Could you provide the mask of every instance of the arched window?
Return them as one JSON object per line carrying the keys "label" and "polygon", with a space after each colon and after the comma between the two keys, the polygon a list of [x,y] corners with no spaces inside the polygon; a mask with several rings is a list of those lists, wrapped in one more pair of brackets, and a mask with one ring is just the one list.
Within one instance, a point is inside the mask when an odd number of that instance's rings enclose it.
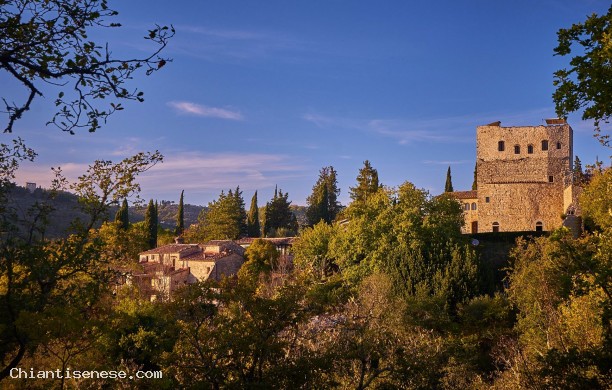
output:
{"label": "arched window", "polygon": [[498,141],[498,151],[504,151],[505,149],[505,145],[504,141]]}
{"label": "arched window", "polygon": [[492,225],[492,231],[495,232],[499,232],[499,228],[500,226],[498,222],[493,222]]}
{"label": "arched window", "polygon": [[516,154],[520,154],[520,145],[515,145],[514,148],[514,153]]}
{"label": "arched window", "polygon": [[547,151],[548,149],[548,140],[542,140],[541,144],[542,148],[542,151]]}
{"label": "arched window", "polygon": [[469,203],[465,203],[464,206],[464,210],[468,211],[469,209],[470,211],[470,205]]}
{"label": "arched window", "polygon": [[533,145],[529,144],[531,145],[528,145],[527,150],[528,154],[532,154],[534,153],[534,149]]}
{"label": "arched window", "polygon": [[537,222],[536,223],[536,229],[535,227],[536,232],[542,232],[543,230],[543,223],[539,221]]}
{"label": "arched window", "polygon": [[471,205],[471,210],[477,210],[477,205],[474,201]]}
{"label": "arched window", "polygon": [[561,143],[559,142],[556,143],[556,148],[559,149],[561,149]]}

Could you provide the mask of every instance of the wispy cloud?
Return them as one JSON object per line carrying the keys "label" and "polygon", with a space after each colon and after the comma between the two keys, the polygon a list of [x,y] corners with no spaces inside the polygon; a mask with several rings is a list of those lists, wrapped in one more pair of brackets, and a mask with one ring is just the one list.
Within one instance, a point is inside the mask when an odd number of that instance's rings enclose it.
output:
{"label": "wispy cloud", "polygon": [[327,116],[315,113],[309,113],[302,115],[302,119],[312,123],[319,128],[326,129],[336,129],[343,130],[350,129],[378,135],[396,140],[399,145],[406,145],[416,143],[473,143],[476,126],[499,120],[509,126],[526,125],[541,121],[555,112],[548,108],[541,108],[523,112],[507,113],[484,113],[433,118],[426,118],[370,119]]}
{"label": "wispy cloud", "polygon": [[[222,190],[233,188],[239,185],[244,190],[251,190],[267,188],[291,179],[310,177],[310,168],[294,161],[290,156],[277,154],[257,154],[227,153],[207,154],[200,152],[183,152],[175,151],[166,155],[163,163],[157,165],[141,175],[137,180],[141,185],[144,197],[154,193],[175,193],[179,189],[184,189],[190,193],[190,198],[198,200],[203,204],[218,194]],[[19,171],[18,183],[23,185],[25,181],[34,182],[44,187],[49,187],[53,176],[49,168],[38,166],[34,164],[24,164]],[[73,182],[88,169],[88,164],[72,163],[60,163],[63,174],[69,181]]]}
{"label": "wispy cloud", "polygon": [[171,101],[166,104],[179,113],[190,115],[223,119],[240,121],[244,119],[243,115],[239,111],[235,111],[223,108],[213,107],[202,105],[196,103],[183,101]]}
{"label": "wispy cloud", "polygon": [[202,26],[179,25],[175,28],[184,38],[177,37],[172,46],[172,50],[184,55],[210,61],[217,61],[232,62],[248,60],[259,60],[271,58],[292,62],[298,59],[305,60],[310,60],[314,57],[303,54],[312,51],[312,44],[296,37],[279,31],[257,31],[238,29],[221,29]]}

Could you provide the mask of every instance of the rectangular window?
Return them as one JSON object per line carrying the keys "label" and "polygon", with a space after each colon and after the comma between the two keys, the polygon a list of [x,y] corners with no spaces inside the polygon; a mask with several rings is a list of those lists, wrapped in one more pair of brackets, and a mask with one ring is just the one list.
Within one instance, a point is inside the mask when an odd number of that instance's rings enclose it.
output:
{"label": "rectangular window", "polygon": [[514,153],[516,154],[520,154],[520,147],[519,145],[515,145],[514,148]]}
{"label": "rectangular window", "polygon": [[485,200],[486,203],[490,203],[490,198],[488,197],[486,197]]}
{"label": "rectangular window", "polygon": [[505,149],[505,145],[504,141],[498,141],[498,151],[504,151]]}
{"label": "rectangular window", "polygon": [[548,140],[542,140],[542,151],[547,151],[548,149]]}
{"label": "rectangular window", "polygon": [[548,179],[549,182],[552,183],[554,182],[554,178],[553,176],[549,176]]}

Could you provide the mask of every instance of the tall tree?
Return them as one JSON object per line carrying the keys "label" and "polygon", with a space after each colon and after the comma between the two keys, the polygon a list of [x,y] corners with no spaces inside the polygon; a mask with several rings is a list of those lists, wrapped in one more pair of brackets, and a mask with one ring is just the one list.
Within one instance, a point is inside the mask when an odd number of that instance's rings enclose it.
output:
{"label": "tall tree", "polygon": [[130,227],[128,208],[128,204],[126,199],[124,199],[121,206],[115,215],[115,222],[119,222],[121,229],[126,230]]}
{"label": "tall tree", "polygon": [[554,49],[555,55],[565,56],[574,55],[569,63],[570,67],[555,72],[553,85],[557,87],[553,94],[557,115],[564,118],[570,113],[583,109],[582,120],[593,120],[595,128],[595,135],[603,145],[610,146],[610,135],[601,132],[600,123],[607,123],[612,115],[612,90],[610,86],[612,75],[612,6],[605,15],[600,16],[593,14],[587,18],[585,22],[574,24],[570,28],[558,30],[558,46]]}
{"label": "tall tree", "polygon": [[151,199],[148,205],[145,215],[145,225],[147,233],[147,241],[149,249],[156,248],[157,243],[158,220],[157,211],[155,205],[152,199]]}
{"label": "tall tree", "polygon": [[477,190],[477,162],[475,165],[474,172],[474,176],[472,186],[472,190]]}
{"label": "tall tree", "polygon": [[256,190],[251,200],[249,212],[247,218],[247,223],[248,237],[260,237],[261,234],[261,230],[259,218],[259,212],[257,198],[257,192]]}
{"label": "tall tree", "polygon": [[288,199],[288,193],[283,194],[282,191],[277,188],[273,199],[266,204],[265,215],[264,229],[263,233],[265,237],[277,236],[280,230],[287,235],[295,235],[297,232],[297,220],[295,216],[292,212],[289,207],[291,203]]}
{"label": "tall tree", "polygon": [[247,214],[246,212],[244,200],[242,196],[242,192],[238,185],[234,192],[234,206],[237,211],[237,221],[239,228],[240,234],[239,232],[239,237],[244,237],[248,236]]}
{"label": "tall tree", "polygon": [[308,208],[306,213],[310,225],[313,225],[322,220],[327,223],[331,223],[339,212],[341,208],[340,204],[337,200],[340,191],[337,185],[337,173],[332,166],[324,167],[320,170],[317,182],[313,187],[312,194],[307,198]]}
{"label": "tall tree", "polygon": [[178,236],[182,235],[184,231],[184,202],[183,204],[184,198],[184,189],[181,193],[178,208],[175,234]]}
{"label": "tall tree", "polygon": [[[156,26],[144,37],[156,45],[154,52],[142,58],[128,59],[115,58],[108,45],[102,45],[87,39],[91,31],[101,27],[116,28],[122,25],[111,21],[118,13],[108,7],[106,0],[85,0],[76,2],[67,0],[47,1],[6,0],[1,2],[0,13],[0,28],[2,32],[2,48],[0,54],[0,68],[22,85],[27,96],[21,104],[13,103],[13,99],[3,96],[8,122],[3,132],[11,132],[14,124],[29,109],[34,99],[43,96],[43,84],[45,92],[50,85],[57,87],[59,92],[55,101],[58,110],[49,122],[64,130],[72,133],[75,128],[86,128],[92,133],[115,111],[122,110],[121,101],[130,100],[143,101],[143,93],[137,89],[124,85],[140,70],[146,70],[147,76],[164,66],[169,60],[158,56],[174,34],[174,28]],[[108,100],[108,106],[101,108],[100,103]]]}
{"label": "tall tree", "polygon": [[242,199],[242,193],[237,187],[235,192],[231,190],[226,193],[222,191],[218,199],[208,204],[207,211],[203,210],[198,218],[199,222],[199,231],[196,238],[205,241],[216,239],[237,239],[246,235],[246,212],[244,209],[244,202]]}
{"label": "tall tree", "polygon": [[451,169],[449,165],[446,176],[445,191],[446,192],[451,192],[455,191],[453,189],[451,174]]}
{"label": "tall tree", "polygon": [[576,184],[582,184],[584,181],[584,174],[581,161],[577,155],[576,154],[575,159],[573,165],[573,183]]}
{"label": "tall tree", "polygon": [[361,202],[365,202],[369,196],[377,192],[380,187],[377,170],[373,168],[367,159],[364,163],[364,167],[360,169],[357,178],[357,187],[350,187],[350,196],[353,201]]}

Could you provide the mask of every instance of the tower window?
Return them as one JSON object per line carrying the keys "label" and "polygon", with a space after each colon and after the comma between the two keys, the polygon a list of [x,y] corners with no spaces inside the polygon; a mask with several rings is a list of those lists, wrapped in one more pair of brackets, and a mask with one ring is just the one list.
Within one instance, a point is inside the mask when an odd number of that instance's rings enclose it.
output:
{"label": "tower window", "polygon": [[529,144],[531,145],[528,145],[527,149],[527,153],[529,154],[533,154],[534,152],[534,150],[533,145]]}
{"label": "tower window", "polygon": [[556,143],[556,148],[559,149],[561,149],[561,143],[559,142]]}
{"label": "tower window", "polygon": [[490,198],[488,197],[486,197],[485,200],[486,203],[490,203]]}
{"label": "tower window", "polygon": [[500,226],[498,222],[493,222],[492,225],[492,231],[495,232],[499,232],[499,230]]}
{"label": "tower window", "polygon": [[549,183],[553,183],[554,181],[554,176],[548,176],[548,179]]}
{"label": "tower window", "polygon": [[520,147],[519,145],[515,145],[514,148],[514,153],[516,154],[520,154]]}
{"label": "tower window", "polygon": [[504,141],[498,141],[498,151],[504,151],[505,149],[505,145]]}
{"label": "tower window", "polygon": [[548,149],[548,140],[542,140],[542,151],[547,151]]}

